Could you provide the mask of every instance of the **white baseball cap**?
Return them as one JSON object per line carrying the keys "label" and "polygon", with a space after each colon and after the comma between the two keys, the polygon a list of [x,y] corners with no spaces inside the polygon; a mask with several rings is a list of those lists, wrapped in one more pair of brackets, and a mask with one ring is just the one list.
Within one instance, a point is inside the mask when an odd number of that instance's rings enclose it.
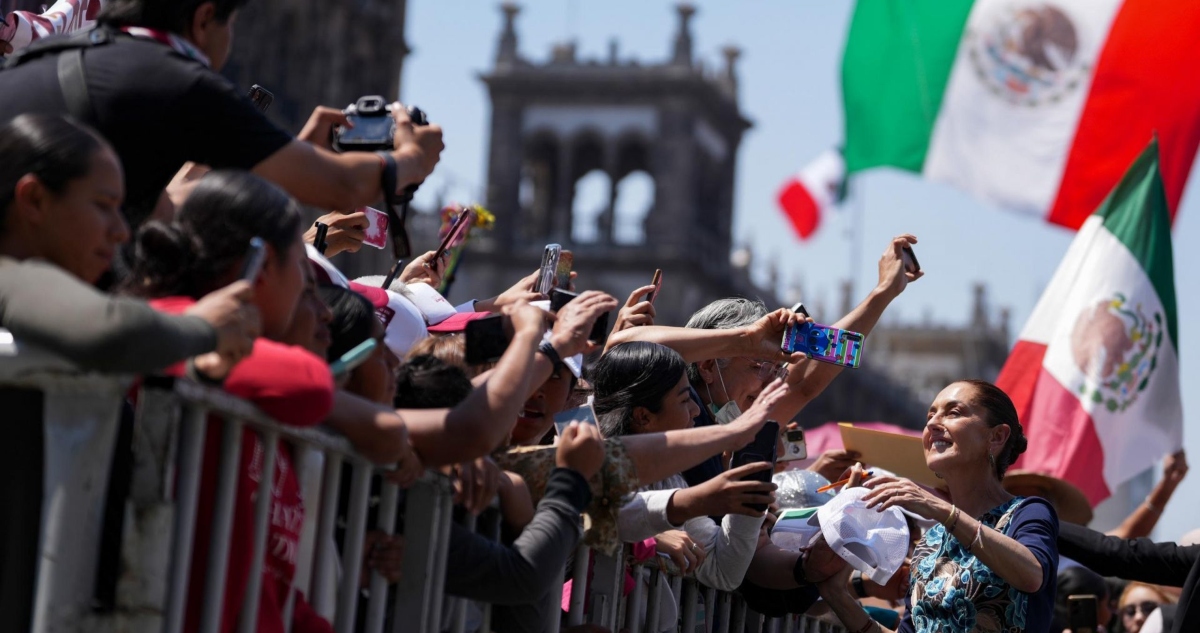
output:
{"label": "white baseball cap", "polygon": [[905,510],[894,507],[880,511],[876,508],[869,508],[862,499],[871,489],[856,487],[844,490],[817,510],[816,515],[810,518],[810,524],[818,525],[830,548],[867,578],[878,584],[886,584],[902,565],[909,552],[910,538],[906,515],[913,517],[921,526],[932,526],[933,522]]}

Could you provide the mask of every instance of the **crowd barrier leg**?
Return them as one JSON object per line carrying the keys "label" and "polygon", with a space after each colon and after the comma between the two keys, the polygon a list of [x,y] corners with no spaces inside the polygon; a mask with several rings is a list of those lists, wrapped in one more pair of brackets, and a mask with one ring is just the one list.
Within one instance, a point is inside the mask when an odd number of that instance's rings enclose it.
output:
{"label": "crowd barrier leg", "polygon": [[682,584],[681,603],[682,615],[682,633],[697,633],[697,623],[696,619],[699,596],[699,591],[695,579],[685,579]]}
{"label": "crowd barrier leg", "polygon": [[731,625],[730,630],[734,633],[745,633],[746,629],[747,615],[747,609],[743,598],[739,595],[735,594],[731,596]]}
{"label": "crowd barrier leg", "polygon": [[577,626],[583,624],[586,599],[589,594],[588,578],[590,565],[590,549],[581,542],[575,550],[572,580],[572,588],[567,621],[568,626]]}
{"label": "crowd barrier leg", "polygon": [[334,549],[336,522],[338,507],[337,501],[340,492],[343,458],[340,454],[326,453],[325,460],[313,568],[312,588],[310,596],[313,607],[322,617],[332,622],[336,609],[336,589],[334,581],[338,573],[336,555]]}
{"label": "crowd barrier leg", "polygon": [[[370,595],[366,617],[366,626],[365,630],[369,633],[382,633],[385,619],[389,586],[387,580],[377,572],[372,572],[370,586]],[[376,528],[391,536],[395,533],[396,517],[398,504],[399,490],[396,485],[385,480],[381,488],[380,502]]]}
{"label": "crowd barrier leg", "polygon": [[599,552],[595,553],[590,595],[591,595],[589,622],[613,631],[617,629],[622,602],[624,583],[623,547],[615,558]]}
{"label": "crowd barrier leg", "polygon": [[406,550],[393,620],[393,633],[440,633],[440,618],[445,582],[446,550],[448,546],[452,504],[452,491],[449,482],[443,476],[426,476],[408,491],[405,528]]}
{"label": "crowd barrier leg", "polygon": [[240,633],[254,633],[257,628],[259,607],[268,534],[271,517],[270,511],[274,498],[274,484],[279,435],[277,431],[267,430],[256,433],[262,448],[262,459],[255,505],[251,567],[241,608],[239,629]]}
{"label": "crowd barrier leg", "polygon": [[228,418],[223,421],[218,481],[211,533],[211,544],[207,563],[199,633],[216,633],[220,630],[231,540],[240,462],[242,438],[242,424],[238,419]]}
{"label": "crowd barrier leg", "polygon": [[[446,600],[452,606],[449,610],[450,616],[450,620],[449,629],[451,633],[466,633],[467,610],[469,605],[469,601],[463,598],[451,597]],[[476,532],[477,520],[477,516],[467,512],[463,520],[463,527],[472,532]]]}
{"label": "crowd barrier leg", "polygon": [[718,604],[717,626],[714,629],[715,633],[728,633],[732,630],[731,625],[731,595],[729,592],[722,591],[717,592]]}
{"label": "crowd barrier leg", "polygon": [[[484,532],[491,540],[499,542],[501,538],[501,524],[503,519],[502,514],[498,509],[494,509],[487,514],[489,518]],[[493,606],[489,603],[484,603],[480,605],[482,611],[479,631],[482,633],[490,633],[492,624],[492,612]]]}
{"label": "crowd barrier leg", "polygon": [[114,393],[97,393],[49,387],[44,390],[43,426],[44,442],[44,479],[41,529],[33,621],[34,631],[58,628],[58,623],[69,623],[90,614],[102,530],[106,489],[117,432],[122,398]]}
{"label": "crowd barrier leg", "polygon": [[190,404],[183,407],[178,444],[178,480],[176,485],[177,505],[172,531],[173,536],[172,559],[166,609],[165,633],[178,633],[182,631],[187,601],[187,589],[190,576],[199,492],[201,484],[203,455],[208,411],[197,405]]}
{"label": "crowd barrier leg", "polygon": [[339,594],[337,613],[334,625],[335,630],[349,632],[354,631],[358,605],[359,589],[367,527],[367,515],[373,471],[371,464],[363,461],[356,461],[353,466],[353,471],[345,536],[342,554],[342,581]]}
{"label": "crowd barrier leg", "polygon": [[642,633],[642,616],[646,593],[643,578],[646,571],[643,567],[634,566],[630,570],[633,576],[633,589],[625,603],[625,626],[629,633]]}

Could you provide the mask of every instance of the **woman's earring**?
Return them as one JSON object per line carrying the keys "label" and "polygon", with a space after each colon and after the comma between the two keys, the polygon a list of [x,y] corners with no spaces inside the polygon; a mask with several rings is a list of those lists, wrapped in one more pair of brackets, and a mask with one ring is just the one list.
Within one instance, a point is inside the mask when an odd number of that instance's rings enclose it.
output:
{"label": "woman's earring", "polygon": [[989,462],[993,471],[997,469],[996,461],[995,460],[995,456],[989,451],[988,456],[989,454]]}

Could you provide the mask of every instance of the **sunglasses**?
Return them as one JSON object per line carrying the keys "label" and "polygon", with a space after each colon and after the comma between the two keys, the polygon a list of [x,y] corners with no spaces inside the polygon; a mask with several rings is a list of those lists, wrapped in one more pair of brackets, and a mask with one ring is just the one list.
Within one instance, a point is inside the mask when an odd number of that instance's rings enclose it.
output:
{"label": "sunglasses", "polygon": [[1148,617],[1160,606],[1159,603],[1151,601],[1145,601],[1135,604],[1130,604],[1122,607],[1120,611],[1123,617],[1128,618],[1134,617],[1135,613],[1140,610],[1143,616]]}
{"label": "sunglasses", "polygon": [[764,381],[780,377],[786,374],[786,366],[781,366],[770,362],[760,361],[752,361],[750,366],[751,370],[755,372],[759,380]]}

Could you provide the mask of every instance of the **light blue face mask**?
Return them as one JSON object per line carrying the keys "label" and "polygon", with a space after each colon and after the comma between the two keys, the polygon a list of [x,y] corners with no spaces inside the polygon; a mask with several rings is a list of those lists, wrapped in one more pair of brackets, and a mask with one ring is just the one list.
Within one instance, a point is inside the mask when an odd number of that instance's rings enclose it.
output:
{"label": "light blue face mask", "polygon": [[[708,408],[717,423],[722,425],[727,424],[740,417],[742,413],[739,406],[732,399],[722,406],[718,408],[713,402],[711,391],[706,382],[706,389],[708,393],[710,401]],[[728,392],[724,382],[718,361],[714,365],[723,390],[728,398]]]}

